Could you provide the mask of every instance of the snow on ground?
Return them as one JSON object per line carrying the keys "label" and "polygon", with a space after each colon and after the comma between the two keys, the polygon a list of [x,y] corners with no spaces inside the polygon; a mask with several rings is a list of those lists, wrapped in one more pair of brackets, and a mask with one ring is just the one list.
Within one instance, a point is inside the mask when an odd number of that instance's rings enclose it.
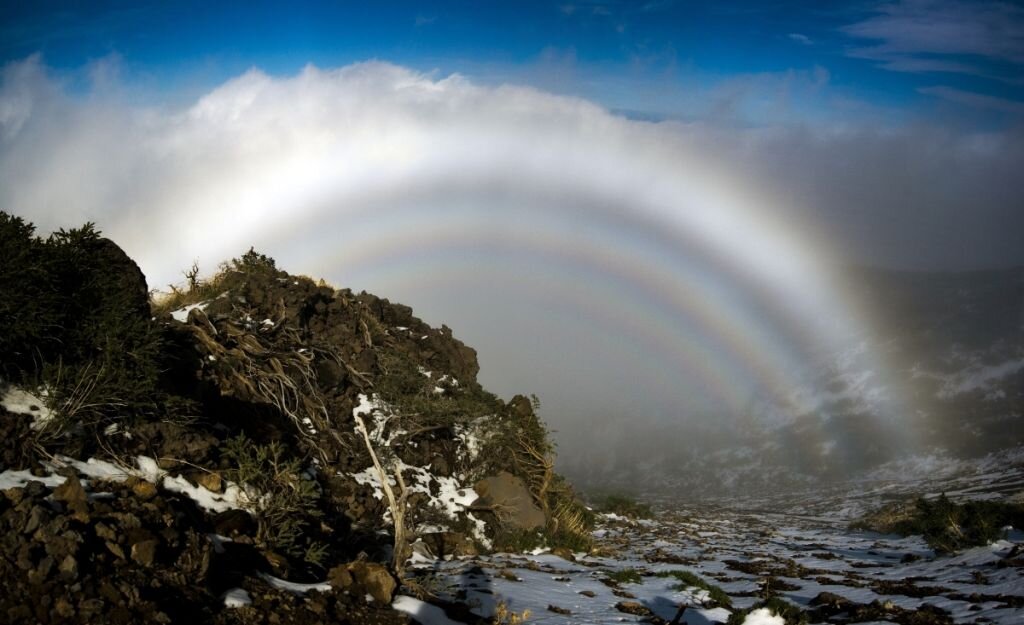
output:
{"label": "snow on ground", "polygon": [[37,430],[42,428],[52,419],[53,415],[46,405],[43,399],[17,387],[9,387],[0,400],[0,406],[12,413],[30,415],[33,420],[31,427]]}
{"label": "snow on ground", "polygon": [[[468,603],[475,614],[489,618],[501,602],[512,612],[530,611],[529,623],[564,625],[572,623],[606,624],[642,621],[643,616],[619,610],[625,601],[669,622],[685,603],[684,622],[691,625],[726,622],[732,610],[755,606],[769,576],[779,597],[806,610],[820,593],[829,592],[861,604],[893,605],[893,609],[917,610],[927,603],[946,611],[955,623],[1018,624],[1024,622],[1024,572],[1019,553],[1024,546],[1024,531],[1006,531],[1006,539],[951,556],[937,556],[920,537],[903,537],[848,530],[849,517],[879,492],[894,493],[922,488],[930,483],[911,485],[901,482],[890,488],[866,483],[864,492],[819,492],[805,499],[735,500],[725,505],[676,506],[659,514],[657,520],[640,523],[605,514],[594,534],[602,556],[576,554],[574,562],[546,553],[531,555],[497,554],[434,562],[419,558],[411,565],[440,597]],[[1020,478],[1020,467],[997,469],[983,461],[961,481],[946,483],[952,488],[974,488],[970,496],[985,497],[984,483],[997,489]],[[675,578],[657,575],[686,570],[719,587],[731,598],[733,609],[701,606],[708,596],[702,589],[681,587]],[[760,625],[776,625],[782,621],[765,611],[756,611],[745,622]],[[639,575],[639,582],[609,582],[609,573],[630,569]],[[896,622],[896,614],[878,622]]]}
{"label": "snow on ground", "polygon": [[229,608],[237,608],[251,605],[252,600],[248,592],[241,588],[235,588],[229,590],[223,595],[224,605]]}
{"label": "snow on ground", "polygon": [[330,591],[331,585],[327,582],[311,583],[307,584],[292,582],[275,577],[266,573],[259,573],[260,577],[271,586],[278,589],[290,592],[294,594],[304,594],[311,591],[324,592]]}
{"label": "snow on ground", "polygon": [[413,618],[422,625],[462,625],[460,622],[450,619],[441,608],[424,602],[409,596],[400,595],[395,598],[392,604],[392,608],[405,613]]}
{"label": "snow on ground", "polygon": [[244,509],[245,497],[238,485],[228,481],[222,493],[213,492],[201,486],[194,485],[181,476],[172,476],[160,469],[155,459],[140,455],[136,459],[137,467],[127,467],[107,461],[93,458],[83,461],[58,455],[52,461],[42,463],[49,473],[43,476],[36,476],[27,471],[9,470],[0,472],[0,488],[22,487],[29,481],[39,481],[51,488],[61,485],[67,478],[58,474],[59,469],[71,467],[87,479],[84,485],[88,486],[88,479],[122,481],[134,476],[158,484],[168,491],[180,493],[195,501],[197,505],[210,512],[216,513],[231,509]]}

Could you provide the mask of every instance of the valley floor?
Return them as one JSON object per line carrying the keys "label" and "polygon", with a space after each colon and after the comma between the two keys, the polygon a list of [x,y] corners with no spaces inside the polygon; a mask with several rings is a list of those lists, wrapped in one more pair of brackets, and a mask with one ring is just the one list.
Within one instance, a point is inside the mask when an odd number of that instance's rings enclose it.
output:
{"label": "valley floor", "polygon": [[[689,606],[682,619],[691,624],[727,621],[730,609],[700,607],[707,593],[695,587],[680,591],[677,578],[657,575],[686,570],[725,590],[736,610],[752,606],[763,595],[765,580],[776,595],[805,609],[823,606],[820,621],[849,622],[842,600],[878,606],[876,622],[913,623],[1024,623],[1024,532],[1011,532],[1008,539],[950,557],[937,557],[921,539],[849,531],[836,526],[785,515],[716,514],[695,516],[677,513],[652,521],[633,522],[607,517],[597,533],[606,557],[581,556],[574,562],[550,554],[493,556],[419,565],[443,594],[470,604],[478,614],[491,615],[500,601],[516,614],[529,609],[528,623],[619,623],[625,621],[671,621],[682,603]],[[927,604],[948,612],[948,619],[936,612],[932,621],[912,615]],[[635,581],[612,581],[632,577]]]}
{"label": "valley floor", "polygon": [[[877,503],[911,492],[929,493],[934,484],[862,484],[860,490],[766,500],[734,500],[728,505],[677,505],[649,520],[634,521],[612,515],[602,516],[596,534],[600,557],[575,553],[570,560],[547,553],[532,555],[499,555],[418,564],[421,579],[442,597],[470,605],[474,614],[491,616],[500,603],[511,613],[531,612],[526,622],[552,624],[578,623],[671,622],[681,605],[687,605],[681,620],[692,625],[727,621],[732,613],[750,608],[762,600],[767,592],[807,611],[810,622],[864,622],[914,624],[947,623],[1024,624],[1024,531],[1008,528],[1004,539],[950,556],[937,556],[922,539],[848,530],[849,521]],[[1013,470],[965,475],[943,481],[951,493],[985,498],[1005,495],[1008,490],[1019,491],[1024,473],[1018,464]],[[681,582],[686,570],[725,592],[732,607],[714,606],[707,591]],[[449,622],[419,615],[425,625]]]}

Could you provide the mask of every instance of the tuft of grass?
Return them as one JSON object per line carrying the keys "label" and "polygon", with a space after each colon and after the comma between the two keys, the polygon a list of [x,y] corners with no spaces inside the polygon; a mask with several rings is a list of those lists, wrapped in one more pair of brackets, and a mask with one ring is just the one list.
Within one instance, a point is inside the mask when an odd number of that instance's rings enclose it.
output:
{"label": "tuft of grass", "polygon": [[807,625],[810,621],[808,614],[796,606],[777,597],[774,597],[761,601],[749,608],[734,612],[728,617],[727,625],[743,625],[749,613],[762,608],[766,608],[772,613],[782,618],[786,625]]}
{"label": "tuft of grass", "polygon": [[969,501],[959,505],[943,494],[935,499],[918,498],[912,507],[905,505],[899,508],[900,515],[890,514],[891,522],[879,523],[878,519],[886,519],[885,509],[868,516],[852,525],[853,529],[863,529],[909,535],[921,535],[937,553],[949,554],[974,546],[984,546],[1002,537],[1004,526],[1024,527],[1024,505],[992,501]]}
{"label": "tuft of grass", "polygon": [[615,571],[607,571],[605,574],[607,578],[617,583],[641,583],[642,579],[639,571],[632,568],[626,568]]}
{"label": "tuft of grass", "polygon": [[620,494],[607,495],[604,500],[597,508],[602,512],[607,513],[611,513],[635,519],[644,519],[651,518],[653,514],[651,507],[628,496]]}
{"label": "tuft of grass", "polygon": [[205,279],[200,279],[198,263],[194,263],[189,269],[183,272],[187,282],[183,285],[169,285],[170,292],[152,296],[150,305],[153,316],[161,316],[191,305],[211,300],[238,285],[249,275],[258,274],[277,275],[276,263],[272,258],[251,248],[245,254],[226,263],[222,263],[214,275]]}
{"label": "tuft of grass", "polygon": [[658,572],[654,575],[664,578],[671,577],[681,581],[673,589],[683,591],[693,587],[705,590],[709,593],[709,598],[715,605],[728,608],[732,607],[731,599],[723,589],[706,581],[692,572],[685,570],[670,570]]}

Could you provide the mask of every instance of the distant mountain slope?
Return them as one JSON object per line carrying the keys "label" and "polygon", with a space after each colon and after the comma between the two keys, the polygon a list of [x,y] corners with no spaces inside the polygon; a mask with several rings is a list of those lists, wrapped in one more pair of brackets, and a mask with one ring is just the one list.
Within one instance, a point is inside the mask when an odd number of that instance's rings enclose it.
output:
{"label": "distant mountain slope", "polygon": [[[742,491],[787,488],[818,482],[844,480],[910,456],[947,457],[974,457],[1024,444],[1024,268],[956,273],[903,272],[860,268],[848,270],[848,291],[862,303],[869,332],[852,349],[823,358],[816,368],[821,374],[804,388],[788,389],[789,405],[752,402],[748,415],[681,415],[678,424],[645,425],[629,423],[629,441],[616,446],[609,467],[575,466],[567,462],[563,468],[578,482],[593,488],[613,488],[634,485],[651,490],[669,490],[692,495],[722,487]],[[580,437],[595,436],[595,440],[576,443],[585,446],[608,445],[594,433],[583,432]]]}

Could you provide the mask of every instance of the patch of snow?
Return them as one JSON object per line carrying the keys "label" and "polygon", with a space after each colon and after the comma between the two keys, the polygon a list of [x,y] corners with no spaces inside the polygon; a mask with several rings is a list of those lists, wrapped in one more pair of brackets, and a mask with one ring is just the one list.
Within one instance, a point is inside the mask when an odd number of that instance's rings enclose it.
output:
{"label": "patch of snow", "polygon": [[192,304],[171,312],[171,316],[176,320],[183,323],[187,321],[188,315],[191,310],[196,309],[205,310],[205,307],[210,304],[213,300],[208,300],[193,304]]}
{"label": "patch of snow", "polygon": [[33,418],[31,429],[39,430],[52,420],[53,414],[46,406],[42,399],[24,390],[11,386],[0,401],[0,406],[12,413],[28,415]]}
{"label": "patch of snow", "polygon": [[326,592],[330,590],[331,586],[328,582],[324,582],[305,584],[287,581],[273,576],[266,573],[260,572],[259,575],[266,583],[275,588],[297,594],[304,594],[311,591]]}
{"label": "patch of snow", "polygon": [[38,476],[33,475],[29,470],[7,470],[0,473],[0,490],[4,490],[12,488],[22,488],[31,481],[38,481],[50,488],[54,488],[63,484],[66,478],[58,475]]}
{"label": "patch of snow", "polygon": [[407,614],[422,625],[463,625],[461,622],[450,619],[441,608],[424,602],[409,596],[399,595],[394,600],[391,606],[395,610],[403,612]]}
{"label": "patch of snow", "polygon": [[169,491],[183,494],[191,499],[202,508],[208,511],[218,513],[233,509],[244,509],[240,502],[243,496],[240,488],[234,484],[228,484],[223,493],[216,493],[201,486],[193,485],[185,478],[181,476],[165,476],[162,481],[163,488]]}
{"label": "patch of snow", "polygon": [[73,468],[81,474],[89,478],[104,480],[121,481],[136,473],[133,470],[107,461],[91,458],[84,462],[65,456],[57,456],[54,463],[43,463],[48,469],[55,470],[60,467],[68,466]]}
{"label": "patch of snow", "polygon": [[785,625],[785,621],[782,617],[775,614],[767,608],[760,608],[750,612],[743,621],[743,625]]}
{"label": "patch of snow", "polygon": [[239,608],[251,605],[252,600],[247,591],[241,588],[233,588],[224,593],[223,598],[224,606],[228,608]]}
{"label": "patch of snow", "polygon": [[208,533],[207,535],[213,546],[215,553],[220,554],[225,553],[226,550],[224,546],[225,544],[234,542],[232,538],[214,533]]}

